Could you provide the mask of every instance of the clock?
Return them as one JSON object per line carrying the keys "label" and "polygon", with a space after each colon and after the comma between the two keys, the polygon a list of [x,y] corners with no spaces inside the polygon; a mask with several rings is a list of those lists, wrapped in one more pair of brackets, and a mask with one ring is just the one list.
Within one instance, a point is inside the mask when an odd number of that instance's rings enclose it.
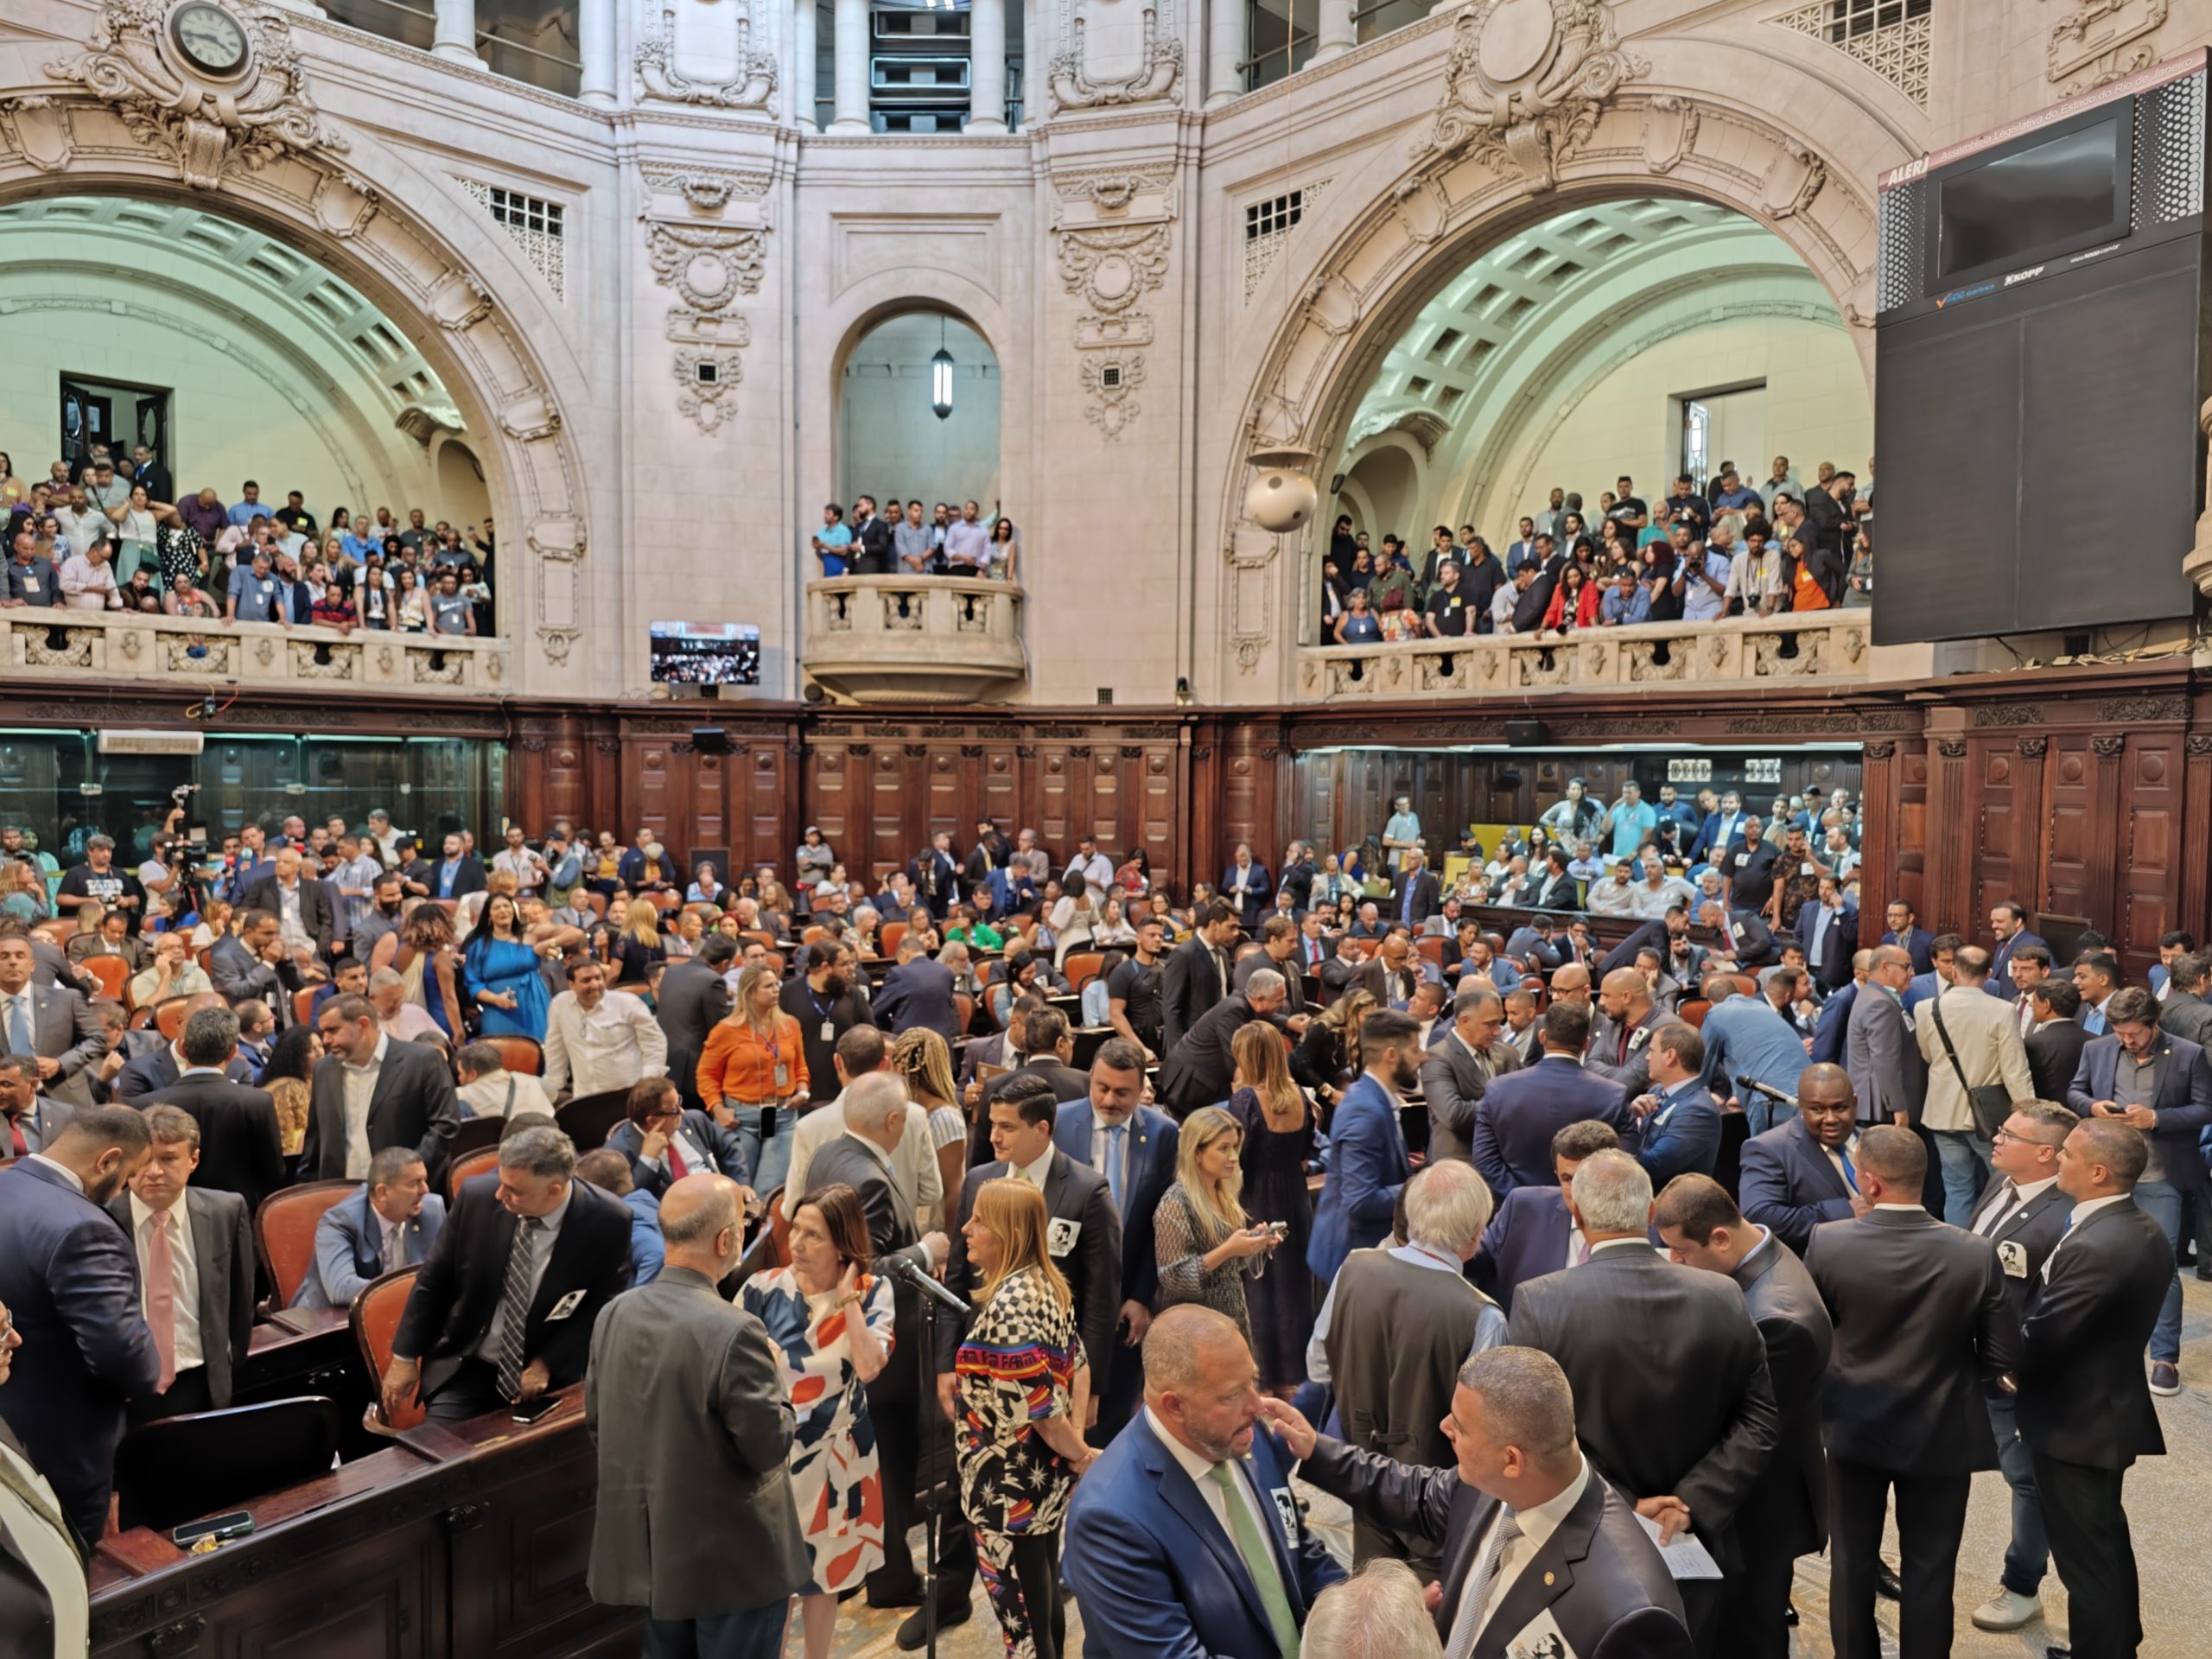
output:
{"label": "clock", "polygon": [[206,0],[192,0],[172,14],[169,29],[178,50],[194,68],[211,75],[230,77],[240,73],[246,65],[251,43],[242,25],[231,13]]}

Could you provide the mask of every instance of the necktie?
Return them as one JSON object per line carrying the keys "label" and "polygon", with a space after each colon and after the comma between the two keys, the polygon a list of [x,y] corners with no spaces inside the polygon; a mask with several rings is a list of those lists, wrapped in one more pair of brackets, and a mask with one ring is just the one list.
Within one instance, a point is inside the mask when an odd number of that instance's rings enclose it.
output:
{"label": "necktie", "polygon": [[497,1370],[499,1389],[503,1397],[511,1400],[518,1397],[524,1361],[524,1330],[531,1298],[532,1242],[543,1224],[538,1217],[521,1217],[514,1233],[503,1286],[500,1315],[503,1320]]}
{"label": "necktie", "polygon": [[1473,1572],[1470,1574],[1452,1626],[1446,1659],[1469,1659],[1484,1623],[1484,1610],[1499,1573],[1504,1549],[1514,1540],[1522,1535],[1521,1528],[1512,1510],[1503,1510]]}
{"label": "necktie", "polygon": [[28,1155],[30,1151],[19,1116],[10,1114],[7,1119],[11,1141],[11,1155],[19,1158]]}
{"label": "necktie", "polygon": [[31,1056],[35,1051],[29,993],[26,990],[11,997],[8,1031],[9,1052],[16,1055]]}
{"label": "necktie", "polygon": [[165,1393],[175,1382],[175,1264],[169,1234],[170,1211],[155,1211],[149,1221],[148,1275],[145,1301],[147,1323],[150,1328],[161,1362],[156,1392]]}
{"label": "necktie", "polygon": [[1214,1463],[1209,1476],[1220,1487],[1225,1516],[1237,1552],[1253,1578],[1282,1659],[1297,1659],[1300,1640],[1299,1626],[1283,1587],[1281,1574],[1267,1538],[1262,1535],[1243,1494],[1234,1465],[1226,1461]]}
{"label": "necktie", "polygon": [[398,1228],[396,1224],[385,1223],[383,1228],[383,1242],[380,1260],[381,1269],[388,1273],[397,1264],[398,1245]]}
{"label": "necktie", "polygon": [[1115,1125],[1107,1129],[1107,1176],[1109,1186],[1109,1194],[1118,1214],[1122,1209],[1122,1192],[1126,1133],[1126,1125]]}
{"label": "necktie", "polygon": [[1847,1185],[1853,1194],[1859,1191],[1855,1171],[1847,1149],[1839,1147],[1835,1153]]}
{"label": "necktie", "polygon": [[668,1160],[672,1180],[679,1180],[684,1178],[688,1173],[688,1166],[683,1156],[678,1142],[671,1137],[667,1148]]}
{"label": "necktie", "polygon": [[2021,1202],[2018,1187],[2007,1181],[2001,1201],[1988,1217],[1986,1224],[1977,1230],[1984,1236],[1992,1236]]}

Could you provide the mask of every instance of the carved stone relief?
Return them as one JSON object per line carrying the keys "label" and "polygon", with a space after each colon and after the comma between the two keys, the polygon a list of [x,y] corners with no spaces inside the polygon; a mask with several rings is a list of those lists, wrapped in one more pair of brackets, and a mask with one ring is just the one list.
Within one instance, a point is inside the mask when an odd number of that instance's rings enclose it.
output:
{"label": "carved stone relief", "polygon": [[[761,0],[725,0],[711,5],[700,0],[641,0],[633,66],[644,98],[724,109],[754,110],[773,116],[779,69],[774,52],[754,48],[754,40],[774,38]],[[711,61],[735,66],[734,75],[721,80],[695,79],[683,72],[693,48]]]}
{"label": "carved stone relief", "polygon": [[1119,359],[1106,359],[1098,355],[1085,356],[1080,365],[1084,390],[1095,400],[1085,405],[1084,415],[1109,442],[1116,441],[1126,426],[1141,412],[1141,406],[1131,395],[1144,383],[1145,369],[1143,354],[1136,352]]}
{"label": "carved stone relief", "polygon": [[1172,168],[1099,170],[1058,178],[1052,231],[1064,289],[1088,308],[1076,324],[1073,344],[1079,353],[1078,381],[1088,399],[1084,414],[1109,440],[1117,439],[1141,411],[1130,394],[1144,378],[1144,359],[1135,349],[1151,342],[1154,320],[1141,307],[1145,296],[1164,286],[1179,198]]}
{"label": "carved stone relief", "polygon": [[734,307],[741,297],[758,295],[764,276],[768,222],[764,202],[772,181],[767,174],[662,165],[640,168],[649,196],[645,211],[647,256],[658,284],[671,289],[677,299],[666,314],[666,338],[676,349],[671,366],[680,389],[677,406],[703,434],[713,434],[732,410],[743,372],[739,351],[750,344],[749,322]]}
{"label": "carved stone relief", "polygon": [[[1128,53],[1113,54],[1110,39],[1099,55],[1105,61],[1100,72],[1093,72],[1090,10],[1099,0],[1063,0],[1058,10],[1065,48],[1051,58],[1048,78],[1054,107],[1063,111],[1117,107],[1165,99],[1173,94],[1182,74],[1185,57],[1174,0],[1160,0],[1141,7],[1133,64]],[[1104,11],[1107,28],[1127,27],[1113,14],[1128,10],[1126,3]],[[1122,73],[1112,73],[1116,57],[1128,66]]]}
{"label": "carved stone relief", "polygon": [[2159,55],[2155,43],[2148,39],[2167,21],[2171,0],[2075,0],[2072,10],[2053,26],[2046,48],[2046,79],[2054,85],[2078,77],[2064,88],[2069,93],[2098,86],[2155,62]]}

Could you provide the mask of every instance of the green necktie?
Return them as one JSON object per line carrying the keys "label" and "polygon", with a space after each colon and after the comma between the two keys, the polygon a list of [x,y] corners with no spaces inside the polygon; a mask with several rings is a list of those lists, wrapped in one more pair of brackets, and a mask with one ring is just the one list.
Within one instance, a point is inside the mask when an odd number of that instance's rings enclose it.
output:
{"label": "green necktie", "polygon": [[1300,1650],[1300,1629],[1283,1586],[1281,1574],[1268,1541],[1257,1526],[1232,1462],[1222,1461],[1212,1465],[1209,1477],[1221,1488],[1224,1510],[1236,1548],[1254,1580],[1272,1628],[1281,1659],[1296,1659]]}

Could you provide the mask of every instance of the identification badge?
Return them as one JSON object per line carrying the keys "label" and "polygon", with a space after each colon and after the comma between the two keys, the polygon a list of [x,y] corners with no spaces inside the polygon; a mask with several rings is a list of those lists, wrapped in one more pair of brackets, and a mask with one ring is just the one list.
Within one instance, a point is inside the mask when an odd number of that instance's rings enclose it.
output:
{"label": "identification badge", "polygon": [[40,580],[35,576],[29,576],[24,579],[24,583],[27,592],[35,594],[41,591],[41,586]]}
{"label": "identification badge", "polygon": [[1801,874],[1807,876],[1814,875],[1816,872],[1815,865],[1810,862],[1802,862],[1801,866]]}
{"label": "identification badge", "polygon": [[1511,1640],[1506,1648],[1506,1659],[1578,1659],[1575,1651],[1567,1643],[1553,1615],[1547,1609],[1528,1624]]}
{"label": "identification badge", "polygon": [[[819,1027],[819,1040],[825,1042],[834,1042],[836,1039],[834,1022],[825,1019]],[[779,1076],[779,1082],[783,1081]]]}
{"label": "identification badge", "polygon": [[1630,1036],[1629,1046],[1630,1051],[1633,1052],[1640,1049],[1647,1041],[1650,1034],[1650,1027],[1639,1027]]}
{"label": "identification badge", "polygon": [[1749,854],[1738,854],[1735,858],[1735,863],[1739,868],[1747,866],[1749,860]]}
{"label": "identification badge", "polygon": [[779,1091],[786,1088],[789,1083],[789,1071],[785,1065],[779,1063],[774,1068],[775,1085]]}
{"label": "identification badge", "polygon": [[1083,1224],[1078,1221],[1054,1217],[1048,1221],[1047,1236],[1049,1254],[1055,1257],[1066,1256],[1073,1248],[1080,1235]]}
{"label": "identification badge", "polygon": [[1299,1548],[1298,1513],[1294,1497],[1287,1487],[1275,1487],[1269,1491],[1281,1527],[1286,1551],[1295,1557]]}
{"label": "identification badge", "polygon": [[567,1319],[580,1306],[587,1294],[583,1289],[570,1291],[562,1297],[547,1313],[545,1317],[548,1322]]}
{"label": "identification badge", "polygon": [[2024,1246],[2016,1241],[2001,1241],[1997,1245],[1997,1252],[2004,1274],[2008,1277],[2024,1279],[2028,1274],[2028,1255]]}

